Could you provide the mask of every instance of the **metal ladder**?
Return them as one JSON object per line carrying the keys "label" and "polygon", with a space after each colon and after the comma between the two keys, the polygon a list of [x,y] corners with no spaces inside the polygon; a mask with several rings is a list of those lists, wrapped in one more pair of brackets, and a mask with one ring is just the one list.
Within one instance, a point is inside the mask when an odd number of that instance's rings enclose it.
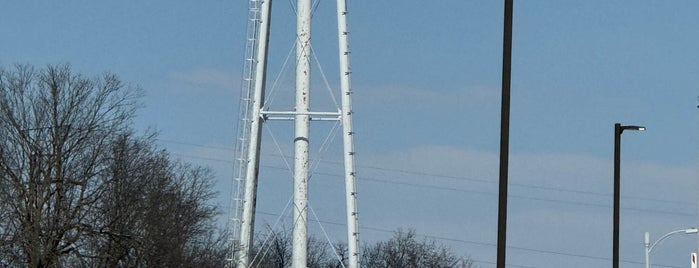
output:
{"label": "metal ladder", "polygon": [[262,0],[249,0],[249,7],[245,46],[245,59],[243,67],[242,81],[239,104],[239,120],[237,124],[237,135],[235,148],[234,175],[232,188],[231,192],[233,195],[229,209],[229,213],[228,232],[230,248],[227,257],[227,267],[231,268],[235,267],[235,258],[240,235],[245,186],[245,173],[246,175],[248,149],[247,145],[250,138],[251,112],[255,83],[254,76],[254,72],[257,63],[255,59],[257,45],[259,38],[260,16],[260,8]]}

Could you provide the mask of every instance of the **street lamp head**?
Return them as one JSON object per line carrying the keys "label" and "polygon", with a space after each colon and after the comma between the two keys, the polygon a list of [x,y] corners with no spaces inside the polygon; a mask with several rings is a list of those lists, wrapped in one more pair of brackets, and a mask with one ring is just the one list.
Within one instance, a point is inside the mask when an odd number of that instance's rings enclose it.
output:
{"label": "street lamp head", "polygon": [[619,133],[621,133],[625,130],[643,131],[647,130],[645,126],[629,125],[625,125],[621,126],[620,124],[619,129]]}
{"label": "street lamp head", "polygon": [[668,233],[664,235],[654,242],[655,243],[650,244],[650,236],[648,232],[645,233],[644,244],[645,242],[645,247],[646,267],[649,268],[650,266],[650,254],[656,245],[657,246],[660,242],[674,234],[682,234],[680,233],[691,234],[698,233],[699,229],[692,227],[692,228],[676,230]]}
{"label": "street lamp head", "polygon": [[624,125],[620,127],[622,128],[620,129],[625,130],[632,130],[641,131],[645,131],[645,126],[628,125]]}

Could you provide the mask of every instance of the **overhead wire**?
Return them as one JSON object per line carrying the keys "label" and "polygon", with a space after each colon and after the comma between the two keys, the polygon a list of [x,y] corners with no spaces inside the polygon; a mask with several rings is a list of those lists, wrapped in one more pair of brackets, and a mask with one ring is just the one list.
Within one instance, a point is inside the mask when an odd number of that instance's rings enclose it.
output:
{"label": "overhead wire", "polygon": [[[491,180],[452,175],[438,174],[426,172],[374,166],[370,165],[358,165],[357,167],[364,169],[371,169],[421,176],[427,176],[431,178],[460,180],[477,182],[491,184],[497,183]],[[600,196],[611,196],[611,193],[605,193],[590,191],[554,187],[548,186],[516,183],[511,183],[512,186],[541,190],[555,191],[562,192]],[[688,202],[661,199],[628,195],[624,195],[623,198],[628,199],[685,205],[696,205],[696,204]],[[231,148],[212,146],[207,146],[191,143],[187,143],[169,140],[159,139],[159,140],[164,142],[199,147],[226,150],[232,150]],[[221,162],[232,163],[232,160],[217,159],[197,157],[189,157],[192,158],[198,158],[203,160],[207,160]],[[342,165],[342,163],[328,160],[322,160],[321,162],[338,165]],[[285,156],[272,154],[263,154],[261,155],[280,157],[289,157]]]}
{"label": "overhead wire", "polygon": [[[364,176],[360,176],[357,180],[366,181],[370,181],[390,184],[410,186],[422,189],[428,188],[430,189],[443,190],[490,195],[497,195],[497,193],[492,192],[472,190],[441,186],[437,186],[425,184],[421,184],[382,179]],[[611,208],[611,206],[603,204],[588,203],[556,199],[551,199],[518,195],[514,195],[510,194],[509,197],[521,199],[548,202],[587,206],[606,208]],[[651,213],[675,215],[681,216],[692,217],[697,216],[689,213],[674,212],[659,210],[645,209],[630,207],[624,207],[621,209],[628,211],[648,212]],[[332,177],[342,177],[341,175],[326,173],[316,172],[316,174]],[[267,165],[262,165],[267,168],[282,169],[278,167]]]}
{"label": "overhead wire", "polygon": [[[452,187],[440,186],[425,184],[420,184],[393,180],[389,180],[365,176],[359,176],[356,178],[360,181],[368,181],[388,184],[409,186],[424,189],[430,189],[452,191],[471,193],[486,195],[496,195],[497,193],[493,192],[465,189],[461,189]],[[557,203],[605,208],[611,208],[611,206],[603,204],[589,203],[557,199],[553,199],[510,194],[509,197],[528,200]],[[622,207],[622,210],[629,211],[643,212],[659,214],[674,215],[686,217],[696,217],[696,214],[671,211],[648,209],[629,207]],[[232,162],[228,160],[192,156],[177,154],[172,154],[178,156],[209,161],[214,161],[232,164]],[[333,177],[342,177],[341,175],[319,172],[314,172],[314,174]],[[289,170],[289,167],[285,168],[269,165],[261,165],[261,167],[283,170]],[[625,195],[623,199],[628,199]]]}

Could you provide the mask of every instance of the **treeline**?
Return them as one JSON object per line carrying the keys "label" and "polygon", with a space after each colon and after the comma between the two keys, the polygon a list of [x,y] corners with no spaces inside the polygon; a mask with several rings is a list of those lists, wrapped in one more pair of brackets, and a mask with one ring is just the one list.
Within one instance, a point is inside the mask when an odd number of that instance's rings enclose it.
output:
{"label": "treeline", "polygon": [[139,104],[140,89],[127,86],[115,75],[110,74],[89,78],[73,73],[68,65],[39,69],[29,66],[16,66],[10,70],[0,69],[0,267],[222,267],[225,251],[224,241],[212,224],[218,210],[210,202],[214,196],[211,173],[207,169],[175,161],[166,152],[155,145],[155,135],[136,136],[132,129],[132,119]]}
{"label": "treeline", "polygon": [[[432,240],[418,239],[414,230],[405,230],[398,229],[390,239],[363,246],[360,261],[360,266],[370,268],[475,268],[473,261],[469,258],[454,253],[451,249]],[[292,244],[291,237],[286,231],[269,231],[266,235],[258,238],[253,249],[251,267],[280,268],[291,267]],[[328,242],[311,236],[308,242],[307,266],[311,268],[338,268],[349,267],[347,245],[343,243],[337,243],[329,246]]]}
{"label": "treeline", "polygon": [[[208,169],[174,160],[167,152],[157,146],[155,134],[138,135],[134,133],[132,120],[140,103],[141,89],[124,84],[116,75],[108,74],[91,78],[75,73],[66,65],[37,68],[26,65],[18,65],[8,69],[0,68],[0,267],[224,267],[229,246],[227,235],[214,225],[219,210],[211,202],[215,196],[212,174]],[[417,240],[414,231],[398,231],[392,239],[363,247],[361,259],[363,267],[474,267],[469,259],[461,257],[433,241]],[[260,235],[256,244],[254,267],[289,267],[291,256],[290,236],[281,231]],[[330,245],[316,238],[309,238],[309,268],[346,267],[348,258],[346,244]]]}

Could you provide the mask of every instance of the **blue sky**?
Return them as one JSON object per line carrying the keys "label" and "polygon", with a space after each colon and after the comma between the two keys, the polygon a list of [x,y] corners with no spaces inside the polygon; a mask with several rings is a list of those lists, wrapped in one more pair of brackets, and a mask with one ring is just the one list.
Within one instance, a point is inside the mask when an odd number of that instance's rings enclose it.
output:
{"label": "blue sky", "polygon": [[[650,231],[654,238],[673,230],[698,225],[698,137],[699,48],[699,1],[534,0],[515,1],[512,85],[512,108],[508,263],[513,267],[607,267],[611,261],[613,123],[642,124],[649,128],[644,133],[623,133],[622,151],[621,267],[638,267],[643,261],[643,232]],[[367,242],[387,238],[396,227],[412,228],[474,258],[480,267],[494,267],[495,256],[502,30],[502,1],[439,1],[349,1],[357,161],[361,239]],[[37,66],[69,62],[75,70],[91,76],[110,71],[145,90],[144,106],[135,122],[139,129],[154,128],[160,132],[161,145],[182,159],[211,167],[215,171],[225,215],[231,185],[233,152],[247,13],[247,1],[151,1],[126,4],[122,1],[22,1],[3,3],[0,13],[0,66],[26,62]],[[343,205],[340,163],[340,137],[335,138],[325,154],[316,154],[332,123],[312,124],[313,158],[322,160],[311,180],[311,204],[332,241],[342,240]],[[265,131],[260,189],[260,230],[274,223],[291,194],[291,178],[279,154],[290,155],[292,134],[289,122],[271,122]],[[273,108],[293,107],[291,102],[293,69],[282,64],[294,41],[293,1],[275,1],[273,9],[269,78],[279,77]],[[314,18],[313,46],[331,87],[338,92],[334,1],[321,0]],[[682,268],[699,243],[695,235],[674,236],[653,250],[653,263]],[[314,71],[313,109],[332,108],[317,67]],[[312,232],[322,234],[317,225],[310,226]]]}

